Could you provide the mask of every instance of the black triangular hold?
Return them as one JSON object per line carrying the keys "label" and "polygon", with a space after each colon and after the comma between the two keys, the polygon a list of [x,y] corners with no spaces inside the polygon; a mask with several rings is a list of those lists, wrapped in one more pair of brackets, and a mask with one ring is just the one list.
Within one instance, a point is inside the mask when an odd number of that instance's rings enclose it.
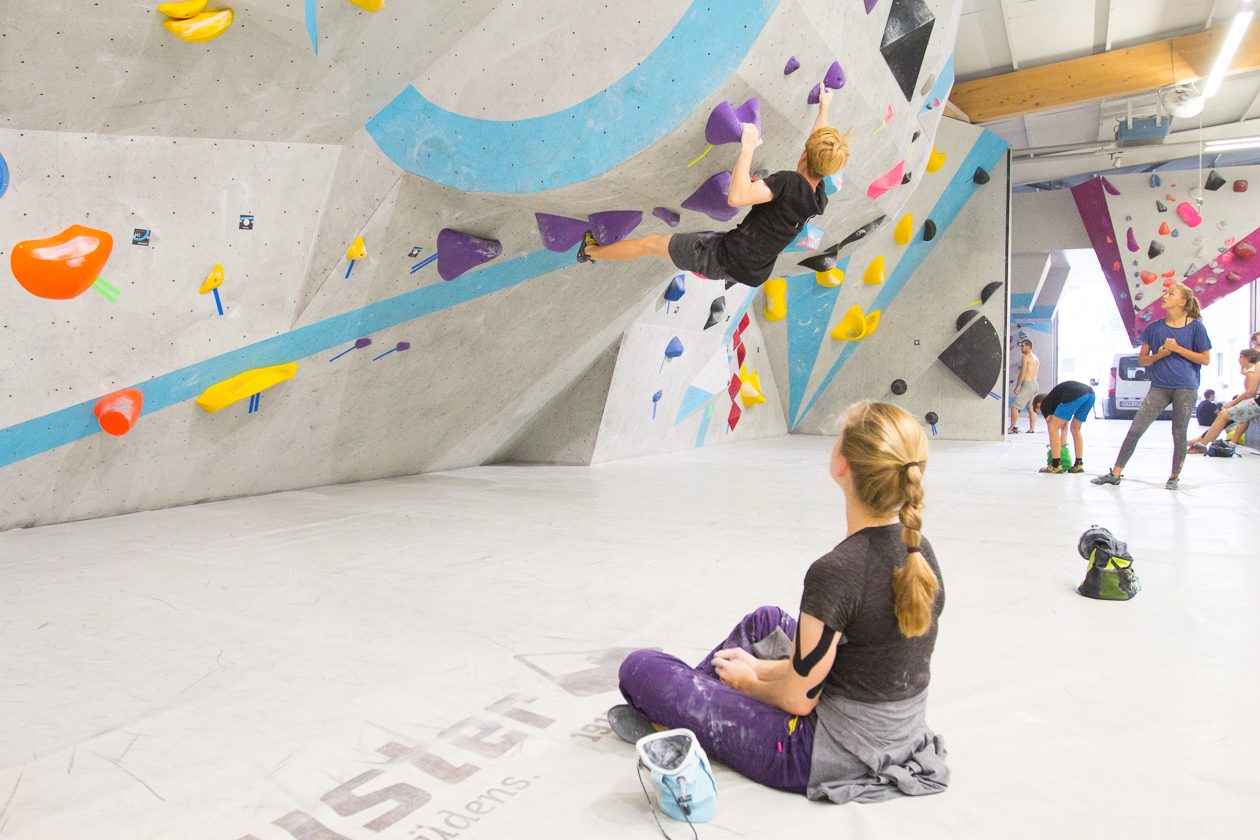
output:
{"label": "black triangular hold", "polygon": [[1003,287],[1003,282],[999,281],[992,281],[984,286],[980,294],[981,303],[987,303],[987,300],[997,291]]}
{"label": "black triangular hold", "polygon": [[987,398],[1002,372],[1003,350],[1002,341],[992,323],[982,315],[973,321],[937,358],[981,398]]}
{"label": "black triangular hold", "polygon": [[880,52],[906,100],[910,101],[914,95],[916,85],[928,47],[935,21],[935,17],[925,0],[893,0],[881,42]]}
{"label": "black triangular hold", "polygon": [[726,302],[724,296],[719,296],[713,300],[708,318],[704,328],[706,330],[722,322],[726,313]]}
{"label": "black triangular hold", "polygon": [[854,242],[860,241],[883,225],[887,216],[881,216],[865,224],[849,235],[838,244],[837,249],[840,249]]}
{"label": "black triangular hold", "polygon": [[1226,180],[1213,169],[1209,174],[1204,185],[1205,189],[1212,191],[1216,191],[1226,184]]}
{"label": "black triangular hold", "polygon": [[724,289],[729,290],[736,285],[736,281],[730,280],[726,280],[724,284]]}
{"label": "black triangular hold", "polygon": [[937,226],[933,220],[929,218],[925,222],[923,230],[923,235],[924,241],[931,241],[937,236]]}
{"label": "black triangular hold", "polygon": [[972,179],[979,185],[985,185],[989,183],[991,179],[990,174],[980,167],[977,167]]}
{"label": "black triangular hold", "polygon": [[829,248],[800,262],[797,264],[817,272],[824,272],[835,268],[837,261],[837,254],[841,246],[839,245],[834,245]]}
{"label": "black triangular hold", "polygon": [[912,136],[912,143],[917,141],[923,133],[917,129]]}
{"label": "black triangular hold", "polygon": [[1164,253],[1165,249],[1163,245],[1156,240],[1152,240],[1148,249],[1148,259],[1154,259]]}
{"label": "black triangular hold", "polygon": [[909,184],[912,180],[912,173],[908,171],[905,171],[901,183],[903,185]]}
{"label": "black triangular hold", "polygon": [[1156,203],[1157,211],[1161,213],[1167,212],[1168,208],[1165,203],[1157,199]]}
{"label": "black triangular hold", "polygon": [[979,315],[978,311],[969,309],[962,312],[956,320],[956,330],[960,331],[972,320]]}

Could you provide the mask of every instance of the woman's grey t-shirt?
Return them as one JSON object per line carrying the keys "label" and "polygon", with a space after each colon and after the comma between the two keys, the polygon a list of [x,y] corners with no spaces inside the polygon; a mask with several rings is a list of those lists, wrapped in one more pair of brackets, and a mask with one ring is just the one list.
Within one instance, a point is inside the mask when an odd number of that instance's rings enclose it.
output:
{"label": "woman's grey t-shirt", "polygon": [[886,526],[867,528],[852,535],[811,565],[805,579],[800,612],[811,614],[833,630],[843,634],[823,691],[868,703],[904,700],[923,693],[930,680],[930,661],[937,634],[937,621],[945,602],[943,579],[930,543],[922,539],[922,553],[941,584],[933,611],[932,626],[926,634],[909,639],[901,634],[895,615],[892,582],[893,570],[902,566],[908,556],[900,523]]}

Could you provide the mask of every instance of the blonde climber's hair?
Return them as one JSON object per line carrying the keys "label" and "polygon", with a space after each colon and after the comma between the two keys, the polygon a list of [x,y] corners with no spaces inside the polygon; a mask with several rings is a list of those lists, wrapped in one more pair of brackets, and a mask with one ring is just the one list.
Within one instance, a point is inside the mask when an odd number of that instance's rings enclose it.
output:
{"label": "blonde climber's hair", "polygon": [[846,166],[849,156],[849,131],[842,133],[832,127],[821,127],[812,132],[806,142],[805,150],[808,168],[813,176],[820,178],[834,174]]}
{"label": "blonde climber's hair", "polygon": [[927,463],[928,441],[920,425],[901,407],[881,402],[861,402],[853,405],[842,423],[840,453],[848,461],[858,499],[868,508],[879,515],[899,515],[908,552],[906,562],[893,573],[891,584],[894,595],[894,610],[901,633],[906,637],[922,636],[931,628],[939,581],[921,551],[922,512],[924,505],[923,473]]}

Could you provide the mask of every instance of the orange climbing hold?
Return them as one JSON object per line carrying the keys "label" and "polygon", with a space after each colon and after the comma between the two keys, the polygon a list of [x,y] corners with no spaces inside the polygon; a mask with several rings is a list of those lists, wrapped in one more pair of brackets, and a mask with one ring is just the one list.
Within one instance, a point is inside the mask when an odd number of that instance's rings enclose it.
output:
{"label": "orange climbing hold", "polygon": [[1140,278],[1144,284],[1150,285],[1160,278],[1155,272],[1149,271],[1142,271],[1140,274]]}
{"label": "orange climbing hold", "polygon": [[130,432],[143,409],[143,393],[137,389],[125,389],[110,394],[98,400],[94,407],[94,413],[103,431],[113,436],[122,436]]}
{"label": "orange climbing hold", "polygon": [[1171,228],[1168,222],[1164,221],[1161,225],[1158,230],[1159,234],[1165,236],[1171,234]]}
{"label": "orange climbing hold", "polygon": [[112,251],[112,237],[106,232],[78,225],[72,225],[57,235],[42,239],[21,241],[13,247],[10,262],[13,275],[28,292],[46,299],[72,299],[88,289],[98,278]]}

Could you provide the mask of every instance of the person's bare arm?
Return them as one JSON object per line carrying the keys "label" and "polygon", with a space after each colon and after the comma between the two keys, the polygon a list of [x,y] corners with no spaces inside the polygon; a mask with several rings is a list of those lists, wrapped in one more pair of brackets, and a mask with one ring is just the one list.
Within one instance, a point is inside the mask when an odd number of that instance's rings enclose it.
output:
{"label": "person's bare arm", "polygon": [[728,205],[734,207],[740,207],[763,203],[773,200],[774,194],[764,182],[759,180],[755,182],[751,179],[751,165],[754,151],[762,142],[759,132],[755,125],[745,123],[743,127],[740,152],[735,165],[732,169],[728,194]]}
{"label": "person's bare arm", "polygon": [[811,713],[817,704],[825,680],[833,665],[840,635],[809,614],[801,613],[794,641],[794,653],[791,662],[776,663],[760,675],[740,657],[725,657],[726,651],[720,651],[713,660],[719,678],[728,685],[756,699],[794,715],[802,716]]}
{"label": "person's bare arm", "polygon": [[1138,364],[1141,366],[1148,366],[1159,360],[1171,355],[1171,351],[1163,348],[1154,353],[1150,353],[1150,346],[1144,342],[1140,352]]}
{"label": "person's bare arm", "polygon": [[1177,343],[1175,339],[1171,337],[1165,340],[1163,350],[1170,354],[1175,353],[1198,365],[1207,365],[1210,361],[1210,351],[1205,351],[1197,352],[1181,346]]}
{"label": "person's bare arm", "polygon": [[828,112],[833,93],[824,84],[820,87],[819,102],[819,107],[814,124],[811,129],[811,133],[828,125]]}

